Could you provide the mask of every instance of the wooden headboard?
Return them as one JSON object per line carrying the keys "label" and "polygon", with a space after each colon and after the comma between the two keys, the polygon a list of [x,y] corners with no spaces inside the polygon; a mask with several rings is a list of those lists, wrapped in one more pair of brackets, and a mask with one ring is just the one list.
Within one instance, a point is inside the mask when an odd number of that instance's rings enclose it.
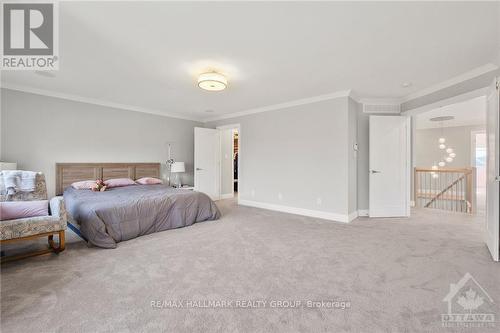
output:
{"label": "wooden headboard", "polygon": [[151,177],[160,178],[160,163],[56,163],[56,195],[61,195],[66,187],[70,186],[74,182],[88,180],[118,178],[130,178],[135,180],[144,177]]}

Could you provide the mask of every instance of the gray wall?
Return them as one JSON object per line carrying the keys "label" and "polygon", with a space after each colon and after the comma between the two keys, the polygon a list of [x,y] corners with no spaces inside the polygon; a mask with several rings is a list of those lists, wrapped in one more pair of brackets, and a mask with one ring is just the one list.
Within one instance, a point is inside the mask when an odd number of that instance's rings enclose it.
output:
{"label": "gray wall", "polygon": [[354,208],[356,204],[350,204],[348,199],[356,197],[356,184],[349,184],[356,172],[349,173],[349,167],[355,168],[352,149],[353,133],[349,133],[356,124],[356,119],[349,116],[349,98],[344,97],[320,102],[273,111],[206,123],[206,127],[214,127],[227,124],[240,124],[240,144],[241,148],[240,163],[239,191],[240,199],[264,203],[301,208],[346,215]]}
{"label": "gray wall", "polygon": [[[18,163],[19,168],[45,172],[49,194],[54,196],[55,182],[55,162],[164,162],[167,157],[167,143],[171,142],[175,160],[186,162],[186,172],[183,176],[183,183],[193,184],[193,171],[194,127],[203,125],[197,122],[159,116],[71,101],[9,90],[1,89],[1,160]],[[164,167],[161,175],[166,178],[166,172]]]}
{"label": "gray wall", "polygon": [[446,144],[453,148],[457,155],[453,162],[447,163],[447,167],[453,168],[466,167],[471,167],[471,132],[477,130],[484,130],[485,126],[459,126],[457,127],[446,127],[443,131],[439,128],[427,129],[420,129],[416,130],[416,144],[415,165],[418,167],[425,167],[430,168],[434,163],[438,163],[446,153],[446,152],[439,149],[438,139],[443,135],[447,140]]}

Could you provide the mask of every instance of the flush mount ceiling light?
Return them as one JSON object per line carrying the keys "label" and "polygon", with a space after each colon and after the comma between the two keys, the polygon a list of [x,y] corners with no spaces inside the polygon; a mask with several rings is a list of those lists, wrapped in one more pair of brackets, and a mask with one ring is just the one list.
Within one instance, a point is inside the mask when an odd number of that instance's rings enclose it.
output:
{"label": "flush mount ceiling light", "polygon": [[219,73],[215,72],[208,72],[206,73],[200,74],[198,78],[198,86],[202,89],[209,91],[219,91],[224,90],[227,86],[227,80],[225,76]]}

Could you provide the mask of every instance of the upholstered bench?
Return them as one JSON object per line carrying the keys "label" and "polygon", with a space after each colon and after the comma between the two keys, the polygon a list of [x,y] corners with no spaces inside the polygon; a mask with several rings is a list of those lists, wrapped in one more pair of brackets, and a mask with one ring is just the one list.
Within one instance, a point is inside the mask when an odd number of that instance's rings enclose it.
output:
{"label": "upholstered bench", "polygon": [[[58,253],[64,250],[65,246],[65,232],[67,225],[67,215],[62,197],[54,197],[49,202],[49,215],[5,220],[0,221],[0,244],[4,244],[9,243],[26,240],[30,240],[41,237],[48,237],[48,248],[40,251],[14,256],[6,257],[2,257],[2,262],[53,252]],[[24,192],[17,193],[9,196],[4,193],[0,194],[0,201],[24,201],[47,200],[47,194],[44,174],[38,174],[36,178],[36,190],[28,193]],[[55,245],[54,238],[57,233],[59,240],[59,244]]]}

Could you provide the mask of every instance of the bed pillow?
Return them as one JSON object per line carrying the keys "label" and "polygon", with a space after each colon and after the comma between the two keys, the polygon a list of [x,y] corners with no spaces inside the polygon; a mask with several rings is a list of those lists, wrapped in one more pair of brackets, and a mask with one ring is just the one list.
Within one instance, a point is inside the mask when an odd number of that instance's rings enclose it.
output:
{"label": "bed pillow", "polygon": [[37,200],[33,201],[16,201],[0,202],[0,220],[8,220],[41,216],[48,216],[48,200]]}
{"label": "bed pillow", "polygon": [[149,185],[160,184],[164,183],[160,179],[152,177],[144,177],[139,179],[138,180],[137,178],[136,183],[143,185]]}
{"label": "bed pillow", "polygon": [[94,180],[84,180],[86,181],[81,181],[72,183],[71,186],[72,187],[79,190],[82,189],[91,189],[96,183],[96,181]]}
{"label": "bed pillow", "polygon": [[132,179],[128,178],[118,178],[114,179],[109,179],[104,182],[107,188],[123,187],[124,186],[134,185],[136,184]]}

